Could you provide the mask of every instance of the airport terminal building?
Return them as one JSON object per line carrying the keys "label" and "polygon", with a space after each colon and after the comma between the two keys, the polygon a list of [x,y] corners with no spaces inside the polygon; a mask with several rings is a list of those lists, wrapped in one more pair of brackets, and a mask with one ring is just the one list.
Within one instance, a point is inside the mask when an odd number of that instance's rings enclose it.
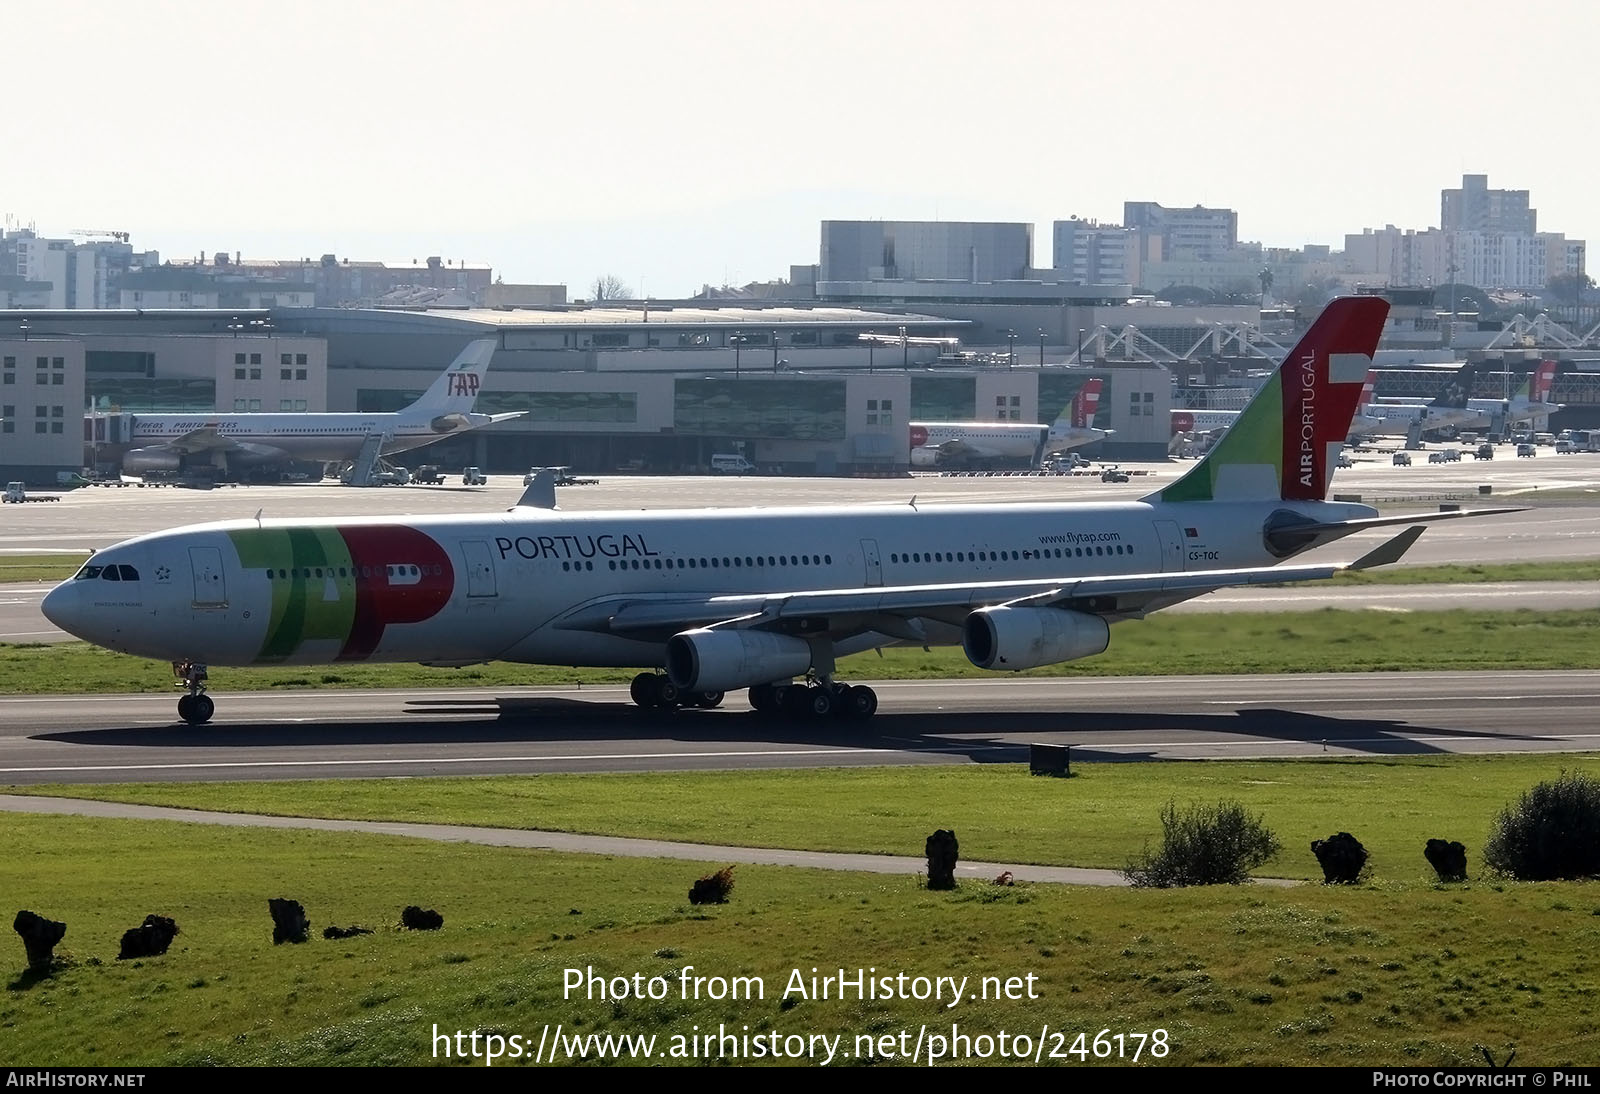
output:
{"label": "airport terminal building", "polygon": [[1052,421],[1091,374],[1105,380],[1096,426],[1116,432],[1101,445],[1108,458],[1156,458],[1165,454],[1170,383],[1166,369],[1133,361],[1071,369],[1030,346],[982,354],[961,350],[972,320],[848,307],[663,305],[635,303],[627,306],[413,311],[380,309],[273,308],[250,311],[198,310],[0,312],[0,350],[7,363],[1,474],[44,486],[59,472],[107,463],[128,415],[183,412],[390,411],[404,407],[427,388],[467,341],[492,335],[500,341],[476,408],[485,412],[525,411],[525,416],[408,453],[406,461],[516,473],[534,465],[569,465],[581,470],[677,473],[706,469],[715,453],[738,452],[765,470],[795,474],[894,473],[908,467],[910,421]]}

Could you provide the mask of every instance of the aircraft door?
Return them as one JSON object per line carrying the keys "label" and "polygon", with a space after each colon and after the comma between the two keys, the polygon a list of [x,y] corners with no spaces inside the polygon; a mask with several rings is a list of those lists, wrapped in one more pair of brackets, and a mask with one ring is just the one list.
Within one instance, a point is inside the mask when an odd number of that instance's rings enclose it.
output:
{"label": "aircraft door", "polygon": [[1154,522],[1161,544],[1162,572],[1184,571],[1185,567],[1185,549],[1182,531],[1175,521],[1161,520]]}
{"label": "aircraft door", "polygon": [[862,539],[861,543],[865,568],[865,584],[869,587],[883,586],[883,579],[881,565],[881,557],[876,539]]}
{"label": "aircraft door", "polygon": [[486,541],[462,541],[462,548],[467,570],[468,598],[488,598],[497,596],[496,574],[490,546]]}
{"label": "aircraft door", "polygon": [[193,608],[226,608],[227,599],[221,549],[212,547],[189,547],[189,554],[193,577]]}

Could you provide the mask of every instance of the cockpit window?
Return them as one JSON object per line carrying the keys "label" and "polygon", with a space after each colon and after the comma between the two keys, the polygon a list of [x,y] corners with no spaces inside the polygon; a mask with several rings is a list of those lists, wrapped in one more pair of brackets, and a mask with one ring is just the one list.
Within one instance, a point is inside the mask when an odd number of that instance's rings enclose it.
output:
{"label": "cockpit window", "polygon": [[102,580],[115,581],[120,581],[120,577],[117,565],[106,565],[101,574]]}
{"label": "cockpit window", "polygon": [[119,564],[117,567],[123,581],[139,581],[139,576],[138,571],[133,566],[125,564]]}
{"label": "cockpit window", "polygon": [[99,565],[85,565],[75,576],[75,580],[96,579],[100,577],[104,567]]}

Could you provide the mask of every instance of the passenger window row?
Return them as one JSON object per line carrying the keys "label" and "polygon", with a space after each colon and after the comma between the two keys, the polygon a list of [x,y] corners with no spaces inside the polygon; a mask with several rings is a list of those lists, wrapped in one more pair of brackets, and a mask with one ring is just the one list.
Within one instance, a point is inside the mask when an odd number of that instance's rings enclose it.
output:
{"label": "passenger window row", "polygon": [[608,561],[611,570],[716,569],[771,568],[806,567],[832,564],[831,554],[818,555],[807,554],[784,556],[737,556],[705,557],[681,559],[625,559]]}
{"label": "passenger window row", "polygon": [[367,579],[378,577],[408,577],[441,576],[444,568],[440,565],[420,566],[409,564],[389,564],[384,566],[338,567],[306,567],[286,569],[268,568],[267,573],[269,580],[318,579],[329,577]]}
{"label": "passenger window row", "polygon": [[1017,551],[933,552],[890,553],[890,563],[918,564],[940,562],[987,562],[1011,560],[1081,558],[1113,555],[1130,556],[1135,553],[1132,545],[1115,544],[1102,546],[1058,548],[1043,548]]}

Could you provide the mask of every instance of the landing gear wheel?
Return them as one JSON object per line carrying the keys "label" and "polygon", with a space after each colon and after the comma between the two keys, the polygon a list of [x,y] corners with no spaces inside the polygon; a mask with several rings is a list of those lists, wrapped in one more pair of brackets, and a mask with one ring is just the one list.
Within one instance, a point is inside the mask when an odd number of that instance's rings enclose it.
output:
{"label": "landing gear wheel", "polygon": [[630,697],[637,706],[643,709],[651,709],[659,705],[658,677],[652,673],[643,672],[636,675],[630,683]]}
{"label": "landing gear wheel", "polygon": [[870,687],[862,685],[848,687],[841,701],[841,714],[852,720],[865,720],[871,718],[877,709],[878,701],[875,691]]}
{"label": "landing gear wheel", "polygon": [[665,708],[673,708],[679,705],[681,698],[680,690],[670,679],[664,676],[657,676],[655,686],[658,706]]}
{"label": "landing gear wheel", "polygon": [[771,683],[751,686],[748,690],[748,700],[752,708],[760,713],[771,713],[780,708],[780,697],[777,689]]}
{"label": "landing gear wheel", "polygon": [[178,704],[178,712],[180,719],[191,725],[200,725],[209,722],[213,715],[215,707],[214,702],[208,695],[201,693],[181,695]]}
{"label": "landing gear wheel", "polygon": [[721,705],[725,697],[723,692],[715,691],[697,693],[693,698],[694,705],[702,709],[713,709]]}
{"label": "landing gear wheel", "polygon": [[805,692],[805,698],[806,708],[813,717],[824,718],[832,714],[835,708],[834,697],[831,691],[826,687],[812,687]]}

